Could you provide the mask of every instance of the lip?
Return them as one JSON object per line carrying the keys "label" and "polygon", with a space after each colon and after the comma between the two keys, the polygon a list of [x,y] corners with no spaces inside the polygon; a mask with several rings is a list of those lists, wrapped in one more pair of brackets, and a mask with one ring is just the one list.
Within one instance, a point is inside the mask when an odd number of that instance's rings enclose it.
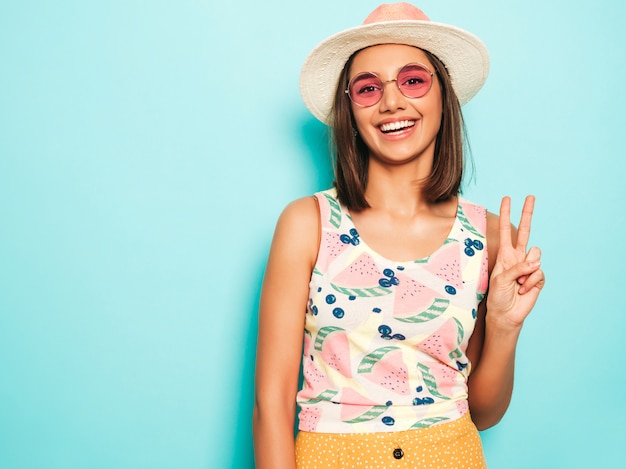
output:
{"label": "lip", "polygon": [[[396,140],[404,138],[409,136],[413,133],[420,122],[420,118],[408,117],[397,117],[399,118],[386,119],[378,123],[377,128],[379,135],[386,139],[392,140]],[[382,127],[384,126],[388,126],[391,124],[399,125],[400,124],[406,124],[408,123],[413,123],[413,125],[406,126],[402,130],[398,131],[394,131],[390,133],[383,132]]]}

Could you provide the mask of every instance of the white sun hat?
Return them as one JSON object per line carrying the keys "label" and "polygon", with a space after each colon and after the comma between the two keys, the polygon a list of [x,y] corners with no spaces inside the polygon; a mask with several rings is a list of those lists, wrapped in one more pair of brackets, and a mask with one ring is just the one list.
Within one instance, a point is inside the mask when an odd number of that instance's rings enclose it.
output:
{"label": "white sun hat", "polygon": [[354,53],[367,47],[382,44],[402,44],[414,46],[430,52],[440,59],[447,68],[453,87],[461,105],[466,104],[480,90],[487,78],[489,70],[489,57],[487,49],[483,42],[471,33],[450,25],[433,22],[419,9],[411,4],[402,2],[390,4],[382,4],[369,14],[361,26],[354,27],[335,34],[323,41],[308,55],[303,65],[300,78],[300,90],[304,103],[315,117],[328,125],[338,81],[345,64]]}

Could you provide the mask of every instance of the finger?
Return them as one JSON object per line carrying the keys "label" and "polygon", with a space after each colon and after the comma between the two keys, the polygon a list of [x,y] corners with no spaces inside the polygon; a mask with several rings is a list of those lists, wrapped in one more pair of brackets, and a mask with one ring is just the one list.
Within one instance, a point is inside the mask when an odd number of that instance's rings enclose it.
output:
{"label": "finger", "polygon": [[501,273],[499,281],[506,282],[518,282],[518,279],[531,276],[535,271],[539,270],[541,265],[539,261],[524,261],[514,265],[510,268],[506,270]]}
{"label": "finger", "polygon": [[540,248],[534,246],[529,249],[525,259],[527,261],[536,261],[540,260],[542,254]]}
{"label": "finger", "polygon": [[504,246],[512,246],[511,238],[511,234],[510,211],[511,201],[510,197],[506,196],[501,200],[500,213],[499,223],[500,245],[500,249]]}
{"label": "finger", "polygon": [[534,288],[542,289],[545,284],[545,275],[543,270],[539,269],[528,276],[526,281],[521,286],[519,290],[519,294],[522,295],[530,291]]}
{"label": "finger", "polygon": [[531,223],[533,211],[534,209],[535,197],[531,195],[528,195],[525,200],[520,221],[518,228],[517,244],[515,248],[525,251],[530,235]]}
{"label": "finger", "polygon": [[[541,255],[541,250],[537,247],[532,247],[528,252],[525,259],[527,261],[540,261]],[[519,285],[523,285],[526,281],[528,276],[524,275],[518,278],[517,281]]]}

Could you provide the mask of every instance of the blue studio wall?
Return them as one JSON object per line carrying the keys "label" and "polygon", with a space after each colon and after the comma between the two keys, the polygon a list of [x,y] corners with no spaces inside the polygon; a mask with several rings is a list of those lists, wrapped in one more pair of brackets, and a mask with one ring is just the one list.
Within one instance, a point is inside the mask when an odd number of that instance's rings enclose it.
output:
{"label": "blue studio wall", "polygon": [[[40,1],[6,0],[0,1],[0,467],[4,469],[252,468],[251,413],[259,288],[275,221],[287,202],[328,186],[332,179],[324,127],[310,116],[299,98],[298,81],[301,62],[316,43],[330,34],[359,23],[378,3],[370,0],[319,0],[315,2],[179,0]],[[538,196],[532,241],[543,248],[548,284],[523,333],[519,347],[515,397],[508,413],[497,427],[482,433],[488,463],[492,469],[624,467],[625,400],[623,301],[625,165],[624,143],[626,3],[614,1],[500,1],[424,0],[419,4],[433,20],[452,23],[478,34],[490,49],[493,69],[485,87],[465,109],[476,169],[475,182],[467,187],[465,195],[497,212],[500,196],[511,194],[518,215],[524,194]]]}

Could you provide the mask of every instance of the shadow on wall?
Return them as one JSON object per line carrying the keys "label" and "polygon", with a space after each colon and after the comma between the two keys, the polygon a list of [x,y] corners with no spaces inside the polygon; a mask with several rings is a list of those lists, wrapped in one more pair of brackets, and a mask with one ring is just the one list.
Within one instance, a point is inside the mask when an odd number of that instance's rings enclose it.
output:
{"label": "shadow on wall", "polygon": [[235,396],[233,402],[236,406],[233,413],[236,417],[236,425],[231,449],[223,451],[220,455],[214,455],[219,459],[210,464],[207,469],[227,468],[238,469],[254,469],[254,463],[252,428],[252,415],[254,399],[254,387],[255,355],[257,339],[259,298],[266,261],[266,252],[270,249],[267,245],[267,250],[260,254],[256,262],[256,267],[251,275],[248,304],[244,312],[249,319],[247,323],[247,329],[242,331],[242,346],[245,352],[240,363],[234,364],[239,370],[239,383],[232,391]]}
{"label": "shadow on wall", "polygon": [[[223,451],[223,460],[218,462],[220,468],[245,469],[254,469],[253,443],[251,423],[254,395],[255,355],[257,340],[259,299],[266,262],[266,256],[269,251],[269,245],[262,248],[257,261],[257,266],[250,280],[250,295],[248,299],[247,316],[249,320],[242,344],[245,350],[242,361],[238,364],[240,380],[237,387],[234,391],[239,396],[235,399],[236,405],[237,425],[233,438],[231,451]],[[330,154],[329,133],[328,127],[308,115],[304,120],[294,120],[300,123],[300,141],[304,151],[311,158],[306,164],[312,169],[306,176],[305,186],[314,191],[323,190],[331,187],[333,180],[333,166]],[[482,438],[489,440],[489,436],[483,433]],[[296,418],[294,429],[295,434],[298,423]],[[300,371],[300,384],[303,378]],[[292,134],[297,135],[297,131]]]}
{"label": "shadow on wall", "polygon": [[302,142],[311,159],[312,171],[308,176],[307,185],[315,191],[323,190],[331,187],[334,179],[330,145],[330,132],[328,127],[309,115],[308,115],[301,125],[300,129]]}
{"label": "shadow on wall", "polygon": [[[254,380],[257,337],[259,300],[269,244],[259,254],[256,268],[251,275],[247,312],[246,316],[249,320],[247,329],[242,336],[243,340],[241,345],[245,351],[242,360],[238,365],[240,378],[237,387],[232,391],[239,396],[234,399],[236,406],[237,424],[233,437],[231,450],[222,452],[223,459],[216,462],[220,468],[245,469],[254,469],[253,443],[251,422],[254,399]],[[310,163],[311,170],[306,176],[305,186],[314,191],[322,190],[331,187],[333,179],[332,161],[330,157],[328,128],[323,124],[310,116],[306,116],[305,120],[294,120],[300,124],[293,134],[300,135],[300,141],[305,153],[310,157]]]}

